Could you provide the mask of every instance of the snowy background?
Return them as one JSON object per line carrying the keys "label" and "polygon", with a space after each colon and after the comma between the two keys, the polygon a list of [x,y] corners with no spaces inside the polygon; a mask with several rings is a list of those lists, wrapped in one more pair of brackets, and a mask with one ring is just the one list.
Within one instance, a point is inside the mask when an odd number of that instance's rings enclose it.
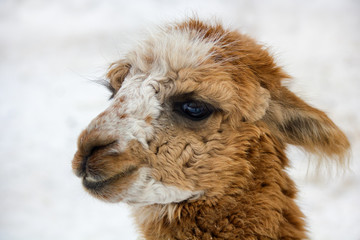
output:
{"label": "snowy background", "polygon": [[116,239],[135,240],[138,236],[126,204],[107,204],[94,199],[84,192],[78,179],[71,172],[71,161],[76,149],[76,137],[94,116],[107,107],[109,94],[106,89],[90,81],[94,79],[102,78],[109,64],[120,56],[138,36],[151,26],[182,18],[195,12],[203,19],[215,17],[228,26],[249,34],[270,47],[277,60],[294,78],[290,88],[315,106],[326,111],[329,115],[346,133],[353,145],[351,171],[341,175],[326,176],[307,173],[307,155],[294,148],[290,148],[289,153],[293,166],[289,171],[298,184],[300,191],[298,202],[307,217],[311,239],[335,240],[339,239],[360,240],[360,35],[360,1],[353,0],[277,1],[258,0],[254,1],[225,1],[205,0],[201,1],[179,0],[175,1],[155,0],[150,1],[40,0],[0,0],[0,217],[0,240],[83,239],[105,240]]}

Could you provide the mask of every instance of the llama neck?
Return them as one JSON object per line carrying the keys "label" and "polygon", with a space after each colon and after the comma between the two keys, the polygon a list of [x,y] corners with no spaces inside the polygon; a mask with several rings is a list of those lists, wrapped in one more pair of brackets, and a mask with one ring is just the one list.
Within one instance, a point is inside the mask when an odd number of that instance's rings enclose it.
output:
{"label": "llama neck", "polygon": [[228,194],[218,197],[170,205],[155,205],[138,208],[135,216],[146,239],[150,240],[171,239],[292,239],[302,239],[306,238],[303,215],[294,201],[296,190],[294,182],[290,179],[284,169],[288,161],[284,153],[281,144],[274,144],[265,136],[258,149],[249,153],[249,159],[254,167],[249,181],[249,185],[239,191],[235,190],[238,186],[230,187]]}

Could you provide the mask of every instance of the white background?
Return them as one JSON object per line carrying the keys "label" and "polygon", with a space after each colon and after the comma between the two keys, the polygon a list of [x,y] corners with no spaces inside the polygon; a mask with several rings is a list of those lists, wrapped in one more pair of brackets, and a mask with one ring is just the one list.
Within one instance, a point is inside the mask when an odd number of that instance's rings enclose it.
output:
{"label": "white background", "polygon": [[120,57],[147,28],[197,13],[200,18],[217,18],[226,25],[251,35],[267,46],[285,69],[294,78],[290,84],[291,89],[315,106],[325,111],[344,130],[353,145],[351,171],[341,175],[326,176],[308,173],[307,155],[294,148],[290,148],[289,155],[293,166],[289,171],[299,187],[300,193],[298,202],[307,217],[311,239],[333,240],[337,239],[360,240],[360,34],[360,1],[353,0],[275,1],[224,1],[206,0],[200,1],[180,0],[174,1],[154,0],[150,1],[38,0],[0,0],[0,239],[53,239],[98,239],[102,240],[115,239],[135,240],[138,235],[128,208],[125,204],[106,204],[91,197],[84,192],[78,179],[71,172],[71,161],[76,149],[77,136],[93,117],[106,108],[109,94],[106,89],[90,81],[104,76],[108,65]]}

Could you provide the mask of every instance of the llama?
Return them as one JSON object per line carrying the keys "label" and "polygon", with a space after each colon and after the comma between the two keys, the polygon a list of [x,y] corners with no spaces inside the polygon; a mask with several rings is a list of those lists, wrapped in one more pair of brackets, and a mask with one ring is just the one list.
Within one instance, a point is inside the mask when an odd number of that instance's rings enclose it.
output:
{"label": "llama", "polygon": [[307,239],[304,216],[294,201],[297,193],[296,186],[285,171],[289,163],[284,151],[289,143],[298,146],[312,153],[336,159],[339,164],[344,163],[349,144],[346,137],[325,113],[310,106],[282,85],[282,80],[290,78],[274,61],[273,57],[264,48],[249,37],[236,31],[226,29],[219,24],[211,24],[194,19],[160,28],[139,44],[122,59],[112,64],[107,75],[109,80],[108,87],[112,93],[111,105],[95,118],[79,136],[78,149],[73,159],[72,166],[77,176],[82,178],[83,187],[92,195],[107,202],[124,202],[132,206],[134,217],[144,238],[149,240],[174,239],[184,240],[205,239]]}

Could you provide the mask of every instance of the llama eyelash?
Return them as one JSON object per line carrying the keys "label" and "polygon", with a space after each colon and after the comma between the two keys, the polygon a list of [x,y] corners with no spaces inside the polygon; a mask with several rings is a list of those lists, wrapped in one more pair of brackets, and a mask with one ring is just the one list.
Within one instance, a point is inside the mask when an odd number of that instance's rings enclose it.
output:
{"label": "llama eyelash", "polygon": [[95,80],[94,82],[105,87],[109,92],[110,90],[111,96],[110,94],[109,100],[113,99],[116,93],[116,91],[114,87],[112,86],[108,80],[100,79],[102,80]]}

